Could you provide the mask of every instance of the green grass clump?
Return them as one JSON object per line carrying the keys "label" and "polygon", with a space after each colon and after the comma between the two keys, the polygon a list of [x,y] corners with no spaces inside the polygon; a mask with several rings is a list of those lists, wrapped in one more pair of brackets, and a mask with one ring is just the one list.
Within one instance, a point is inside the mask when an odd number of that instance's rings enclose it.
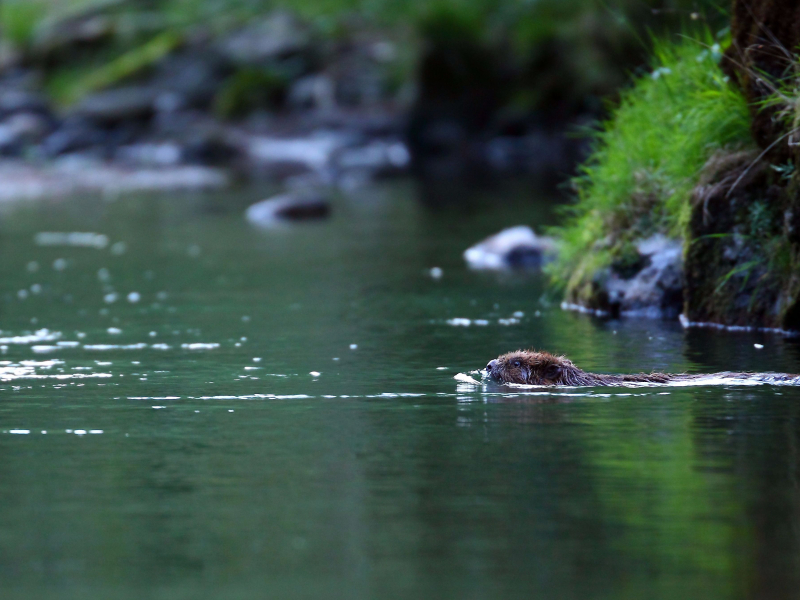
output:
{"label": "green grass clump", "polygon": [[599,269],[614,264],[624,264],[635,250],[633,244],[636,240],[658,233],[681,238],[689,216],[691,192],[706,161],[720,148],[752,145],[749,111],[744,98],[727,80],[718,65],[721,55],[720,45],[709,32],[696,39],[682,38],[678,42],[656,41],[651,72],[637,80],[632,88],[623,93],[618,106],[595,134],[593,151],[573,183],[577,193],[577,203],[569,208],[566,224],[556,231],[563,242],[559,260],[549,267],[554,283],[572,293],[591,280]]}
{"label": "green grass clump", "polygon": [[89,94],[112,86],[133,77],[151,67],[166,56],[181,44],[182,38],[174,31],[164,31],[141,45],[128,50],[96,67],[74,67],[56,71],[49,81],[47,88],[52,98],[58,103],[67,105],[75,102]]}

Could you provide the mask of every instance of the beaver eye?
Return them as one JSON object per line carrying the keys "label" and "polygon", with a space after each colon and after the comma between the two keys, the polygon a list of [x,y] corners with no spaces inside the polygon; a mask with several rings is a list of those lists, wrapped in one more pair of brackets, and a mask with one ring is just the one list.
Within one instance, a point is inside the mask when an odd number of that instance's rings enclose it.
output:
{"label": "beaver eye", "polygon": [[513,363],[515,367],[519,367],[521,366],[521,362],[517,360],[518,361],[514,361]]}

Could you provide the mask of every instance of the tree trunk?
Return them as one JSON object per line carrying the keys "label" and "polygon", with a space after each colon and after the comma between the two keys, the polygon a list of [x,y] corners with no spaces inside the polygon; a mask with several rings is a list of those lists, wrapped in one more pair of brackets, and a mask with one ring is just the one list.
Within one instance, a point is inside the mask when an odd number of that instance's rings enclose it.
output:
{"label": "tree trunk", "polygon": [[788,160],[793,154],[788,133],[794,125],[792,115],[780,113],[787,106],[764,106],[764,101],[789,82],[787,78],[798,75],[798,60],[797,53],[800,46],[800,3],[795,0],[734,0],[732,20],[732,46],[727,50],[722,67],[728,75],[739,84],[750,105],[753,116],[752,132],[761,149],[770,149],[770,158]]}

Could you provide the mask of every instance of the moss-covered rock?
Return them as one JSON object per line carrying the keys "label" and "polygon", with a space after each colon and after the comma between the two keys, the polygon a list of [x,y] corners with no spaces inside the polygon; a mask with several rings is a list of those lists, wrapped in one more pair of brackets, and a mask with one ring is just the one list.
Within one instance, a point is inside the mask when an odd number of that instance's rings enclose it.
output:
{"label": "moss-covered rock", "polygon": [[657,234],[674,239],[683,238],[690,211],[689,200],[703,165],[717,149],[751,145],[748,109],[741,94],[730,86],[718,66],[720,43],[708,33],[697,40],[685,39],[679,43],[663,42],[659,44],[651,73],[638,79],[633,88],[624,94],[611,119],[597,132],[594,151],[573,183],[579,197],[564,225],[557,232],[564,241],[558,260],[549,269],[556,284],[565,289],[568,300],[598,309],[610,302],[603,297],[606,274],[628,280],[647,265],[636,248],[639,242]]}
{"label": "moss-covered rock", "polygon": [[797,174],[798,154],[793,132],[797,124],[797,101],[790,87],[796,87],[800,63],[796,53],[800,42],[800,5],[791,0],[766,0],[759,2],[735,0],[732,27],[732,44],[726,52],[723,67],[744,94],[751,112],[751,131],[759,148],[755,151],[722,153],[713,157],[706,165],[700,182],[693,193],[687,234],[685,312],[689,321],[798,330],[800,326],[800,181]]}
{"label": "moss-covered rock", "polygon": [[682,244],[680,240],[671,239],[658,234],[630,245],[624,260],[594,271],[590,280],[585,280],[568,290],[567,304],[591,310],[599,314],[615,316],[646,316],[660,318],[676,318],[683,308]]}
{"label": "moss-covered rock", "polygon": [[781,217],[788,198],[785,187],[767,162],[758,160],[758,152],[751,151],[716,155],[708,162],[701,180],[693,195],[685,267],[685,315],[691,322],[712,322],[726,325],[747,326],[784,327],[783,316],[791,300],[786,294],[792,268],[790,245],[784,235]]}

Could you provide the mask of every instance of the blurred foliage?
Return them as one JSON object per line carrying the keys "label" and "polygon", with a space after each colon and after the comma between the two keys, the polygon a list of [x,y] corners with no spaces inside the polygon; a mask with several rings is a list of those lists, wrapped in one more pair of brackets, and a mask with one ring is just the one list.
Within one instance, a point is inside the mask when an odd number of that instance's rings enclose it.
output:
{"label": "blurred foliage", "polygon": [[[714,0],[210,0],[0,0],[0,27],[7,39],[48,71],[49,88],[60,102],[74,102],[85,94],[136,75],[174,46],[173,39],[214,39],[278,8],[292,11],[308,23],[315,38],[325,41],[348,40],[358,31],[396,43],[398,60],[383,65],[398,90],[404,81],[413,81],[418,57],[429,45],[472,44],[496,56],[506,79],[514,82],[505,101],[510,110],[523,113],[545,107],[544,119],[563,121],[585,113],[601,114],[601,99],[627,84],[631,72],[647,62],[650,32],[661,34],[678,31],[682,24],[697,21],[715,24],[723,20]],[[109,36],[68,52],[48,50],[47,42],[57,28],[79,15],[101,15],[106,21]]]}
{"label": "blurred foliage", "polygon": [[39,3],[34,0],[30,2],[11,2],[0,5],[0,21],[2,25],[1,34],[17,46],[24,46],[32,37],[37,24],[44,16],[43,3]]}
{"label": "blurred foliage", "polygon": [[574,182],[578,197],[577,204],[569,208],[567,224],[557,231],[564,243],[559,260],[549,268],[556,282],[573,290],[590,281],[596,271],[617,261],[624,262],[633,242],[656,233],[681,237],[688,218],[690,197],[701,170],[712,154],[721,148],[752,145],[748,107],[741,93],[729,84],[718,65],[721,55],[720,41],[707,31],[700,39],[684,38],[680,43],[656,42],[652,72],[638,80],[633,88],[623,93],[619,106],[595,134],[593,152]]}
{"label": "blurred foliage", "polygon": [[18,46],[23,48],[30,45],[42,31],[56,23],[88,12],[108,10],[125,5],[128,0],[1,0],[0,5],[0,34]]}
{"label": "blurred foliage", "polygon": [[600,0],[447,0],[410,1],[398,0],[4,0],[0,5],[0,20],[5,34],[18,44],[27,45],[47,24],[89,10],[106,10],[131,20],[156,24],[164,29],[201,26],[213,32],[220,33],[274,9],[288,9],[306,19],[321,32],[332,35],[353,23],[391,30],[425,31],[426,24],[443,14],[457,15],[460,25],[471,29],[485,41],[506,43],[514,52],[524,53],[548,38],[569,39],[578,47],[592,42],[584,34],[593,29],[600,28],[627,31],[636,35],[646,29],[671,28],[675,23],[716,13],[714,0],[618,0],[611,2]]}
{"label": "blurred foliage", "polygon": [[88,70],[68,68],[58,71],[50,80],[48,88],[53,99],[58,102],[68,104],[76,101],[88,94],[111,86],[136,75],[161,60],[181,44],[181,35],[171,31],[165,31],[144,43],[131,49],[93,69]]}
{"label": "blurred foliage", "polygon": [[259,109],[273,109],[281,104],[286,95],[289,81],[283,74],[271,69],[255,68],[246,68],[238,71],[227,80],[217,95],[214,108],[218,116],[226,119],[243,117],[250,113]]}

